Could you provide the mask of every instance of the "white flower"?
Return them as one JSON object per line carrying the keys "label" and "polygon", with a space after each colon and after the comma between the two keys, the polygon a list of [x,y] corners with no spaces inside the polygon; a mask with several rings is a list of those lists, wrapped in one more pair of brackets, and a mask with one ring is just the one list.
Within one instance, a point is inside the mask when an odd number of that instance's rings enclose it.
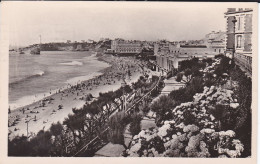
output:
{"label": "white flower", "polygon": [[220,131],[219,134],[221,136],[225,136],[234,137],[235,136],[235,132],[231,130],[227,130],[229,131]]}
{"label": "white flower", "polygon": [[214,121],[215,119],[216,118],[212,115],[210,115],[211,120]]}
{"label": "white flower", "polygon": [[226,153],[224,152],[228,151],[228,149],[218,148],[218,153],[221,154]]}
{"label": "white flower", "polygon": [[185,124],[183,122],[178,125],[176,127],[183,129],[185,126]]}
{"label": "white flower", "polygon": [[231,130],[227,130],[229,131],[226,131],[226,135],[231,136],[229,137],[234,137],[235,136],[235,132]]}
{"label": "white flower", "polygon": [[233,140],[232,141],[233,145],[235,145],[236,151],[239,152],[243,152],[244,150],[244,146],[239,140],[235,139]]}
{"label": "white flower", "polygon": [[184,133],[189,132],[195,132],[199,130],[199,126],[198,128],[197,126],[193,124],[191,125],[186,126],[183,128],[183,132],[186,132]]}
{"label": "white flower", "polygon": [[164,125],[158,129],[158,135],[162,138],[166,136],[167,134],[167,132],[170,128],[171,130],[170,124],[165,124],[167,125]]}
{"label": "white flower", "polygon": [[239,106],[239,103],[231,103],[230,106],[231,107],[235,109]]}
{"label": "white flower", "polygon": [[[164,122],[164,125],[169,124],[174,124],[176,122],[174,120],[168,121],[168,120]],[[177,111],[177,113],[178,113],[178,112]]]}
{"label": "white flower", "polygon": [[164,146],[166,149],[170,147],[171,145],[171,141],[167,141],[169,142],[165,142],[164,145]]}
{"label": "white flower", "polygon": [[199,135],[195,135],[197,136],[191,136],[188,143],[188,146],[192,148],[196,148],[199,144],[200,143],[200,139]]}
{"label": "white flower", "polygon": [[182,142],[186,140],[187,139],[186,134],[185,132],[184,134],[183,134],[179,136],[178,135],[178,140]]}
{"label": "white flower", "polygon": [[204,133],[210,134],[215,132],[215,130],[213,129],[205,128],[207,129],[203,129],[199,132]]}
{"label": "white flower", "polygon": [[140,150],[141,148],[141,143],[138,143],[134,145],[130,148],[131,153],[132,152],[136,152]]}
{"label": "white flower", "polygon": [[178,139],[178,137],[175,133],[173,136],[172,134],[172,140],[174,140]]}
{"label": "white flower", "polygon": [[236,150],[229,150],[225,152],[231,157],[232,158],[233,158],[237,157],[241,155],[239,151],[238,153]]}

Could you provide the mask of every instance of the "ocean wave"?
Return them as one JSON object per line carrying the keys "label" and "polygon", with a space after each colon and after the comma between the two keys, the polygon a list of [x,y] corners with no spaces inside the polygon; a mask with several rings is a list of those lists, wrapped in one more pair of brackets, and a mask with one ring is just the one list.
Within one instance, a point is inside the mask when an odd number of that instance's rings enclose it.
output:
{"label": "ocean wave", "polygon": [[35,74],[36,75],[43,76],[45,72],[44,71],[40,71]]}
{"label": "ocean wave", "polygon": [[34,95],[30,95],[24,96],[15,101],[9,102],[9,107],[10,105],[11,110],[14,110],[20,107],[21,107],[32,104],[33,103],[37,102],[47,97],[48,96],[50,96],[54,94],[59,90],[57,89],[55,90],[51,90],[51,94],[50,92],[40,93],[38,93]]}
{"label": "ocean wave", "polygon": [[81,66],[82,64],[83,66],[83,63],[78,61],[70,61],[72,62],[60,63],[59,64],[72,66],[77,65]]}
{"label": "ocean wave", "polygon": [[[70,79],[65,82],[66,85],[64,85],[58,88],[54,89],[51,90],[51,92],[37,93],[34,95],[30,95],[24,96],[15,101],[9,102],[9,107],[10,105],[11,110],[14,110],[20,107],[22,107],[39,101],[48,96],[51,96],[59,91],[59,90],[62,91],[69,88],[74,85],[78,84],[80,82],[87,80],[92,79],[102,74],[101,72],[95,72],[91,73],[89,75],[76,77]],[[68,86],[68,84],[71,84],[71,86]]]}
{"label": "ocean wave", "polygon": [[97,76],[102,75],[102,73],[100,72],[95,72],[91,73],[88,75],[75,77],[70,79],[66,81],[67,84],[76,85],[76,84],[81,82],[87,80],[94,78]]}
{"label": "ocean wave", "polygon": [[83,59],[94,60],[98,59],[97,58],[97,55],[96,57],[97,53],[93,53],[89,56],[83,57]]}
{"label": "ocean wave", "polygon": [[43,76],[45,73],[44,71],[38,71],[36,72],[32,75],[27,76],[16,81],[9,83],[9,87],[11,87],[19,83],[20,83],[31,80],[31,79]]}

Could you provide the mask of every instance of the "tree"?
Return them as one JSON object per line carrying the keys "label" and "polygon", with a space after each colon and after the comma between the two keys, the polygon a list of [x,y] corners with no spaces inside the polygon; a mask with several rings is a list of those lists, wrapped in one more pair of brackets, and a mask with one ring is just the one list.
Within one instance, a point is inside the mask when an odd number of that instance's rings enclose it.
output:
{"label": "tree", "polygon": [[57,124],[53,123],[52,124],[50,128],[50,131],[52,135],[57,136],[61,134],[62,134],[63,128],[62,124],[59,122],[55,123]]}
{"label": "tree", "polygon": [[31,139],[30,142],[32,149],[32,156],[48,156],[50,155],[51,145],[52,147],[51,140],[51,133],[48,131],[46,131],[46,132],[42,130],[38,132],[37,136]]}
{"label": "tree", "polygon": [[156,124],[159,125],[160,125],[163,120],[167,120],[172,118],[172,115],[171,110],[175,108],[177,105],[176,101],[171,98],[170,96],[164,95],[162,96],[160,96],[158,100],[153,103],[150,107],[151,110],[156,113]]}
{"label": "tree", "polygon": [[129,129],[131,133],[133,136],[138,134],[141,130],[141,126],[140,123],[141,125],[142,116],[138,114],[134,113],[136,114],[132,115],[131,120],[133,121],[131,121]]}
{"label": "tree", "polygon": [[129,122],[130,121],[128,115],[123,112],[118,112],[110,118],[108,124],[109,128],[109,132],[108,137],[109,141],[115,144],[120,144],[126,147],[126,146],[124,142],[124,131],[126,126]]}
{"label": "tree", "polygon": [[189,69],[185,69],[184,74],[186,78],[186,83],[187,83],[191,80],[192,76],[192,72],[191,69],[187,68]]}
{"label": "tree", "polygon": [[82,134],[83,133],[85,132],[84,127],[85,122],[86,118],[86,115],[82,114],[69,114],[67,118],[65,118],[64,122],[63,120],[63,124],[67,126],[67,128],[71,131],[73,136],[74,144],[78,144],[81,138],[83,137]]}
{"label": "tree", "polygon": [[179,82],[181,82],[183,77],[183,74],[181,73],[177,73],[176,81]]}
{"label": "tree", "polygon": [[32,150],[29,142],[28,141],[26,136],[17,136],[12,140],[8,140],[8,156],[30,156],[32,152]]}

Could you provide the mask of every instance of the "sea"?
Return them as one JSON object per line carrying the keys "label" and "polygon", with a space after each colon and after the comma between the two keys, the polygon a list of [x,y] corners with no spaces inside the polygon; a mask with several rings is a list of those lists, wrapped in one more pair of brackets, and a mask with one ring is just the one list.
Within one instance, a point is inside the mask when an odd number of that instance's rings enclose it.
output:
{"label": "sea", "polygon": [[13,52],[9,54],[9,105],[11,110],[27,105],[42,99],[55,93],[60,89],[62,90],[67,88],[71,85],[74,85],[82,81],[94,78],[94,77],[102,74],[100,71],[110,66],[109,64],[98,60],[96,56],[95,52],[89,51],[77,51],[73,52],[65,51],[41,51],[41,55],[32,55],[28,53],[22,54],[17,53]]}

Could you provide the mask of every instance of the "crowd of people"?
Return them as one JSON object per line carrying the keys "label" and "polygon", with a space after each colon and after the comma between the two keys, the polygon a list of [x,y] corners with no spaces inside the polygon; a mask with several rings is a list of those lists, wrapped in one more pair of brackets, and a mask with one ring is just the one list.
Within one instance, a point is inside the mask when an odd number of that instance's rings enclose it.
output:
{"label": "crowd of people", "polygon": [[[120,86],[123,81],[126,81],[129,85],[134,75],[138,75],[137,78],[138,79],[140,75],[144,75],[149,73],[149,70],[145,69],[145,62],[138,60],[133,57],[127,57],[105,56],[105,55],[101,57],[101,60],[110,64],[111,66],[103,70],[101,75],[99,75],[91,79],[84,81],[79,81],[73,84],[69,83],[65,86],[59,88],[55,90],[50,89],[48,94],[44,94],[43,100],[36,101],[32,104],[24,107],[19,108],[14,111],[10,111],[8,122],[8,127],[13,127],[12,130],[16,131],[20,129],[15,127],[16,125],[21,121],[28,121],[28,119],[33,118],[36,123],[38,119],[38,114],[41,112],[46,112],[45,107],[48,106],[52,106],[56,105],[56,106],[52,108],[50,115],[55,115],[59,110],[59,108],[57,109],[57,101],[59,106],[66,107],[65,101],[71,101],[71,97],[74,100],[82,100],[86,101],[89,100],[89,97],[93,98],[91,92],[101,86],[106,86],[109,88],[110,85],[118,85]],[[49,119],[44,119],[43,124],[47,123]],[[35,99],[37,96],[35,94]]]}

